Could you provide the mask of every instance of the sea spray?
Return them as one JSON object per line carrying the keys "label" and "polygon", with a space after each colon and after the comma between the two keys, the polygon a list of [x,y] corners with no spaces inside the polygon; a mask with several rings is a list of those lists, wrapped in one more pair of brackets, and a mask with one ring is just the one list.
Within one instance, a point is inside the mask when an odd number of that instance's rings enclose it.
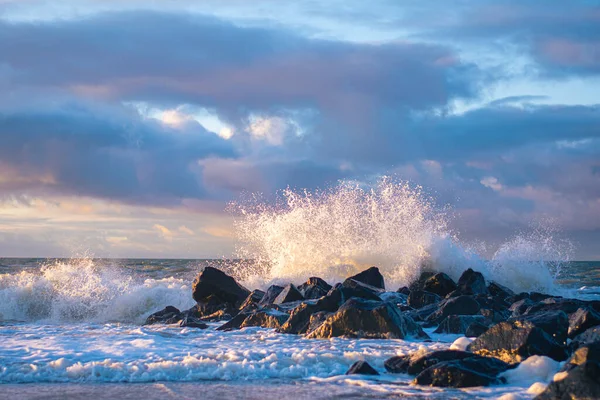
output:
{"label": "sea spray", "polygon": [[380,267],[390,290],[408,284],[424,270],[447,272],[455,281],[465,269],[472,268],[480,271],[489,279],[495,280],[516,290],[535,290],[552,291],[554,278],[558,270],[556,260],[569,261],[563,246],[558,246],[554,236],[540,230],[516,236],[503,244],[491,259],[486,259],[471,247],[461,242],[449,227],[450,215],[447,209],[440,207],[418,187],[411,187],[408,183],[385,176],[369,187],[353,182],[340,182],[336,187],[312,192],[287,189],[273,202],[265,201],[258,195],[229,206],[235,217],[235,230],[239,238],[238,257],[254,260],[254,268],[245,266],[236,273],[249,286],[264,286],[270,283],[300,282],[311,276],[318,276],[335,283],[371,265]]}

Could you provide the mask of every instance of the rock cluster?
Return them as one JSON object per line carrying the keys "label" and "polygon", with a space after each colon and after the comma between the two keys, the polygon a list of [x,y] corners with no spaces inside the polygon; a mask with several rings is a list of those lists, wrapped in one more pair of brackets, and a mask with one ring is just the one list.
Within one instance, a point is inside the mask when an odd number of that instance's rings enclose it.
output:
{"label": "rock cluster", "polygon": [[[272,328],[283,334],[302,334],[307,338],[322,339],[334,337],[429,340],[423,328],[435,328],[435,333],[463,334],[474,339],[464,351],[448,350],[393,357],[384,362],[387,372],[414,375],[414,384],[447,387],[466,387],[499,384],[503,382],[502,373],[515,367],[526,358],[535,355],[546,356],[561,362],[566,360],[563,379],[552,382],[538,398],[559,398],[600,397],[600,302],[570,299],[533,292],[516,293],[497,282],[488,282],[480,272],[468,268],[456,282],[445,273],[423,272],[417,280],[395,292],[386,291],[384,279],[377,268],[373,267],[332,286],[319,277],[312,277],[300,285],[271,286],[264,292],[259,290],[249,291],[224,272],[207,266],[193,283],[193,297],[197,303],[191,310],[182,311],[170,306],[149,316],[145,324],[179,324],[186,327],[207,328],[206,321],[226,321],[215,329],[225,331],[253,327]],[[348,374],[378,374],[377,370],[363,360],[349,368]]]}

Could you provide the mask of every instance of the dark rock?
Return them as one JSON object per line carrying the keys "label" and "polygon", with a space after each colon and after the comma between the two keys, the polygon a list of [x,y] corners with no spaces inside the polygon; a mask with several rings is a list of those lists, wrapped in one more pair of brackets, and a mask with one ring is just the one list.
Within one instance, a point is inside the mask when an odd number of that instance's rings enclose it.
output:
{"label": "dark rock", "polygon": [[547,387],[546,390],[536,397],[535,400],[573,399],[600,399],[600,363],[592,361],[587,361],[571,370],[566,377],[560,380],[551,382]]}
{"label": "dark rock", "polygon": [[201,320],[197,318],[187,315],[185,315],[181,320],[179,324],[181,328],[182,327],[186,327],[202,329],[207,329],[208,325]]}
{"label": "dark rock", "polygon": [[583,301],[575,299],[551,298],[546,298],[527,308],[524,314],[526,315],[558,310],[565,312],[567,314],[571,314],[576,312],[580,307],[585,307],[586,303]]}
{"label": "dark rock", "polygon": [[492,296],[502,298],[500,299],[505,299],[515,295],[515,293],[510,289],[496,282],[492,281],[491,281],[488,286],[488,291]]}
{"label": "dark rock", "polygon": [[381,298],[377,295],[383,292],[376,288],[357,281],[351,279],[347,279],[340,285],[335,287],[340,291],[342,301],[344,302],[353,297],[360,298],[368,300],[381,301]]}
{"label": "dark rock", "polygon": [[411,292],[409,288],[405,286],[398,289],[397,292],[408,296],[410,293]]}
{"label": "dark rock", "polygon": [[428,338],[420,326],[410,318],[401,314],[398,308],[393,303],[372,301],[356,298],[351,298],[346,302],[334,313],[329,315],[321,325],[306,336],[310,338],[329,338],[342,336],[360,338],[395,338],[402,339],[408,337]]}
{"label": "dark rock", "polygon": [[569,320],[567,315],[562,311],[556,310],[530,315],[526,315],[513,319],[508,320],[511,321],[527,321],[531,323],[535,326],[543,330],[559,344],[563,344],[566,342],[569,325]]}
{"label": "dark rock", "polygon": [[458,360],[448,361],[438,363],[426,369],[415,378],[415,383],[422,385],[426,385],[442,387],[454,387],[458,388],[467,387],[487,386],[493,384],[501,383],[505,381],[497,377],[498,374],[507,370],[509,365],[499,360],[486,357],[471,357]]}
{"label": "dark rock", "polygon": [[406,370],[407,373],[411,375],[417,375],[426,369],[438,363],[443,362],[462,359],[472,357],[480,357],[472,353],[458,350],[441,350],[425,354],[425,355],[411,359],[409,365]]}
{"label": "dark rock", "polygon": [[591,308],[579,308],[576,312],[570,315],[569,320],[568,337],[573,338],[588,329],[592,327],[600,325],[600,314]]}
{"label": "dark rock", "polygon": [[177,323],[181,320],[183,316],[179,309],[175,307],[171,306],[167,306],[166,308],[150,315],[145,321],[144,325],[159,324],[157,323],[166,324],[172,324]]}
{"label": "dark rock", "polygon": [[425,272],[422,272],[417,280],[413,282],[409,285],[409,289],[410,291],[415,290],[423,290],[426,281],[430,278],[436,274],[433,272],[427,271],[423,271]]}
{"label": "dark rock", "polygon": [[561,371],[569,371],[577,366],[582,364],[588,361],[600,362],[600,342],[595,342],[590,344],[580,347],[576,349],[564,365]]}
{"label": "dark rock", "polygon": [[251,292],[237,283],[235,279],[218,269],[211,267],[206,267],[197,277],[193,284],[192,293],[193,297],[196,302],[202,302],[210,296],[216,296],[223,302],[240,305]]}
{"label": "dark rock", "polygon": [[426,306],[416,310],[400,310],[405,311],[407,316],[411,317],[414,321],[425,321],[428,317],[439,309],[439,304],[433,304]]}
{"label": "dark rock", "polygon": [[412,307],[416,309],[421,308],[427,305],[439,303],[443,299],[439,295],[425,291],[419,290],[413,290],[409,295],[407,300],[407,304]]}
{"label": "dark rock", "polygon": [[359,274],[347,278],[364,283],[370,286],[385,290],[384,279],[378,268],[373,266],[373,267],[359,273]]}
{"label": "dark rock", "polygon": [[502,322],[488,329],[487,332],[475,339],[467,348],[467,350],[481,355],[495,357],[510,363],[518,362],[533,355],[541,355],[549,357],[561,362],[567,358],[567,354],[565,348],[559,344],[549,335],[542,329],[527,321],[514,321],[512,322]]}
{"label": "dark rock", "polygon": [[189,310],[192,316],[205,319],[209,317],[214,320],[216,315],[236,315],[238,307],[235,303],[226,302],[216,295],[210,295],[199,301],[194,307],[194,311]]}
{"label": "dark rock", "polygon": [[350,368],[346,373],[346,375],[360,374],[363,375],[379,375],[379,373],[369,364],[365,361],[356,361]]}
{"label": "dark rock", "polygon": [[322,325],[325,320],[332,314],[330,313],[325,311],[321,311],[315,313],[310,316],[309,325],[308,324],[307,334],[312,332]]}
{"label": "dark rock", "polygon": [[281,326],[285,323],[289,316],[288,314],[278,310],[274,309],[262,309],[254,312],[247,316],[241,324],[239,328],[250,327],[276,328],[275,329],[282,327]]}
{"label": "dark rock", "polygon": [[313,305],[305,303],[302,303],[292,310],[288,318],[278,330],[278,332],[292,334],[303,334],[307,332],[310,324],[311,316],[315,313],[320,311],[320,309],[317,305]]}
{"label": "dark rock", "polygon": [[224,324],[215,329],[218,331],[228,331],[240,329],[243,322],[248,316],[250,314],[240,313],[234,317],[230,320]]}
{"label": "dark rock", "polygon": [[457,283],[458,288],[462,293],[469,294],[489,294],[486,285],[485,280],[482,274],[470,268],[463,272]]}
{"label": "dark rock", "polygon": [[472,296],[464,295],[447,299],[444,302],[440,303],[440,308],[427,317],[426,321],[433,323],[438,323],[450,315],[473,315],[478,314],[481,308],[479,304]]}
{"label": "dark rock", "polygon": [[388,359],[384,362],[384,366],[387,371],[391,373],[407,373],[409,365],[410,365],[411,357],[409,354],[404,356],[395,356]]}
{"label": "dark rock", "polygon": [[600,326],[594,326],[596,327],[589,328],[582,333],[574,337],[571,342],[569,347],[573,350],[583,346],[591,344],[595,342],[600,342]]}
{"label": "dark rock", "polygon": [[206,315],[200,318],[202,321],[211,322],[229,320],[235,315],[237,315],[237,313],[233,313],[233,314],[227,312],[227,310],[218,310],[213,313],[208,315]]}
{"label": "dark rock", "polygon": [[505,299],[508,303],[512,304],[518,301],[525,299],[529,299],[529,293],[527,292],[521,292],[521,293],[511,296]]}
{"label": "dark rock", "polygon": [[240,306],[239,309],[240,312],[248,312],[258,308],[258,304],[265,294],[266,293],[261,290],[256,289],[252,291]]}
{"label": "dark rock", "polygon": [[273,304],[278,295],[282,292],[284,288],[281,286],[275,285],[271,285],[267,290],[261,299],[258,304],[262,306],[265,305]]}
{"label": "dark rock", "polygon": [[478,337],[484,333],[490,328],[487,324],[478,322],[472,322],[467,328],[465,332],[465,336],[470,338],[474,337]]}
{"label": "dark rock", "polygon": [[304,283],[298,286],[299,291],[305,299],[317,299],[327,294],[331,290],[332,286],[322,279],[317,277],[311,277]]}
{"label": "dark rock", "polygon": [[450,315],[443,320],[435,331],[435,333],[444,333],[461,334],[465,334],[468,327],[474,323],[478,323],[485,326],[486,320],[485,316],[473,315]]}
{"label": "dark rock", "polygon": [[425,280],[423,284],[423,290],[429,292],[436,294],[439,296],[443,297],[457,289],[457,285],[447,274],[443,273],[438,273]]}
{"label": "dark rock", "polygon": [[273,304],[279,304],[291,302],[304,300],[303,296],[293,284],[289,284],[280,292],[273,302]]}
{"label": "dark rock", "polygon": [[479,313],[479,314],[483,316],[494,324],[508,320],[511,314],[508,310],[498,311],[493,310],[489,309],[481,309]]}
{"label": "dark rock", "polygon": [[554,298],[554,296],[537,292],[530,292],[528,297],[533,301],[536,302],[540,302],[549,298]]}
{"label": "dark rock", "polygon": [[512,312],[512,316],[514,317],[518,317],[524,314],[528,308],[535,304],[535,302],[528,298],[524,298],[516,301],[512,303],[508,310]]}

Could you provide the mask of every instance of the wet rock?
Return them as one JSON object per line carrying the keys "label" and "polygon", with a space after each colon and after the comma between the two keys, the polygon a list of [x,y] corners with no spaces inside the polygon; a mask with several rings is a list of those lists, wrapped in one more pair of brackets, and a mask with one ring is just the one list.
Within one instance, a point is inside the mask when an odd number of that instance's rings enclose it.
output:
{"label": "wet rock", "polygon": [[591,308],[579,308],[576,312],[570,315],[569,318],[568,337],[573,338],[578,335],[582,333],[586,330],[592,327],[600,325],[600,314]]}
{"label": "wet rock", "polygon": [[430,278],[436,274],[433,272],[427,271],[423,271],[425,272],[422,272],[417,280],[413,282],[409,285],[409,289],[410,291],[415,290],[423,290],[424,288],[425,282]]}
{"label": "wet rock", "polygon": [[400,288],[397,291],[398,293],[403,294],[407,296],[409,295],[411,291],[410,290],[408,287],[405,286]]}
{"label": "wet rock", "polygon": [[391,303],[366,300],[358,298],[352,298],[347,301],[334,313],[329,315],[321,325],[306,336],[310,338],[328,338],[340,336],[358,338],[395,338],[402,339],[408,337],[428,338],[419,325],[410,318],[401,314],[398,308]]}
{"label": "wet rock", "polygon": [[571,370],[565,378],[552,382],[547,386],[546,390],[536,397],[535,400],[572,399],[596,399],[600,398],[600,363],[592,361],[587,361]]}
{"label": "wet rock", "polygon": [[596,327],[589,328],[582,333],[574,337],[571,342],[569,347],[573,350],[583,346],[591,344],[595,342],[600,342],[600,326],[594,326]]}
{"label": "wet rock", "polygon": [[465,332],[465,336],[470,338],[475,337],[479,337],[489,329],[489,327],[487,324],[478,322],[472,322],[467,328]]}
{"label": "wet rock", "polygon": [[397,292],[384,292],[379,295],[382,301],[386,301],[394,303],[399,306],[403,306],[407,304],[407,299],[409,298],[405,295]]}
{"label": "wet rock", "polygon": [[351,279],[347,279],[340,285],[335,287],[340,291],[343,303],[344,302],[353,297],[360,298],[368,300],[381,301],[379,294],[383,292],[379,289],[372,286],[367,285],[361,282]]}
{"label": "wet rock", "polygon": [[272,304],[280,293],[283,291],[284,287],[276,285],[271,285],[267,290],[261,299],[258,304],[261,306]]}
{"label": "wet rock", "polygon": [[462,293],[467,294],[488,294],[488,289],[487,289],[485,280],[482,274],[470,268],[463,272],[457,283],[458,288]]}
{"label": "wet rock", "polygon": [[207,315],[206,315],[200,318],[202,321],[211,322],[229,320],[235,315],[237,315],[237,313],[230,314],[232,313],[227,312],[227,310],[219,310],[211,314]]}
{"label": "wet rock", "polygon": [[438,363],[443,362],[457,360],[472,357],[480,357],[472,353],[458,350],[441,350],[428,353],[419,357],[412,358],[406,370],[407,373],[411,375],[417,375],[426,369]]}
{"label": "wet rock", "polygon": [[356,361],[350,368],[346,373],[346,375],[352,375],[356,374],[365,375],[379,375],[379,373],[369,364],[365,361]]}
{"label": "wet rock", "polygon": [[426,306],[416,310],[411,309],[411,310],[400,310],[405,311],[405,314],[413,319],[413,320],[421,322],[426,320],[428,317],[439,309],[439,304],[432,304],[427,306]]}
{"label": "wet rock", "polygon": [[304,283],[298,286],[299,291],[305,299],[317,299],[327,294],[331,290],[332,286],[322,279],[317,277],[311,277]]}
{"label": "wet rock", "polygon": [[144,325],[161,324],[171,324],[178,323],[182,318],[182,314],[179,309],[173,306],[167,306],[166,308],[150,315],[145,321]]}
{"label": "wet rock", "polygon": [[226,274],[220,270],[212,267],[206,267],[198,276],[193,283],[192,292],[193,297],[196,302],[202,302],[210,296],[214,296],[218,298],[223,302],[239,305],[245,300],[251,292],[237,283],[234,278]]}
{"label": "wet rock", "polygon": [[323,324],[327,318],[331,315],[331,313],[324,311],[313,313],[310,317],[308,328],[306,332],[308,334],[314,331]]}
{"label": "wet rock", "polygon": [[582,364],[588,361],[600,362],[600,342],[596,342],[580,347],[576,350],[573,353],[563,366],[561,371],[569,371],[577,366]]}
{"label": "wet rock", "polygon": [[181,326],[179,327],[185,327],[203,329],[207,329],[208,325],[201,320],[197,318],[187,315],[185,315],[180,321],[179,325]]}
{"label": "wet rock", "polygon": [[285,323],[289,316],[287,313],[274,309],[267,309],[254,312],[247,316],[241,323],[240,328],[248,327],[279,328]]}
{"label": "wet rock", "polygon": [[443,299],[439,295],[425,291],[419,290],[413,290],[409,295],[407,300],[407,304],[412,307],[416,309],[422,308],[427,305],[439,303]]}
{"label": "wet rock", "polygon": [[385,290],[384,279],[378,268],[374,266],[368,269],[348,278],[356,281],[361,282],[370,286]]}
{"label": "wet rock", "polygon": [[296,334],[303,334],[307,332],[310,324],[311,316],[315,313],[319,312],[320,308],[316,305],[306,304],[308,303],[302,303],[292,310],[288,318],[277,331],[281,333]]}
{"label": "wet rock", "polygon": [[250,314],[240,313],[239,313],[230,320],[225,323],[217,328],[215,329],[218,331],[228,331],[240,329],[243,322],[248,316]]}
{"label": "wet rock", "polygon": [[533,355],[540,355],[547,356],[561,362],[567,358],[567,354],[565,348],[559,344],[549,335],[542,329],[527,321],[513,321],[511,322],[502,322],[488,329],[487,332],[475,339],[467,348],[467,350],[481,355],[495,357],[510,363],[518,362]]}
{"label": "wet rock", "polygon": [[449,315],[474,315],[478,314],[481,308],[480,305],[472,296],[464,295],[447,299],[444,302],[440,303],[440,308],[427,317],[425,321],[438,324]]}
{"label": "wet rock", "polygon": [[437,273],[424,281],[423,285],[423,290],[428,292],[433,293],[441,297],[444,297],[450,293],[457,289],[457,285],[447,274],[443,273]]}
{"label": "wet rock", "polygon": [[266,293],[261,290],[256,289],[252,291],[240,306],[239,309],[240,312],[248,312],[254,310],[258,308],[258,304],[265,294]]}
{"label": "wet rock", "polygon": [[535,302],[528,298],[523,298],[512,303],[508,310],[511,312],[513,317],[518,317],[524,314],[528,308],[535,304]]}
{"label": "wet rock", "polygon": [[440,362],[426,369],[415,378],[415,383],[422,385],[426,385],[442,387],[451,387],[460,388],[467,387],[488,386],[492,384],[502,383],[505,380],[498,378],[498,374],[505,371],[509,368],[508,364],[496,359],[484,357],[471,357],[458,360]]}
{"label": "wet rock", "polygon": [[478,323],[485,326],[486,324],[486,319],[484,316],[476,315],[450,315],[443,320],[435,331],[435,333],[443,333],[462,334],[466,334],[467,328],[474,323]]}
{"label": "wet rock", "polygon": [[192,309],[188,310],[188,314],[198,318],[208,319],[206,318],[214,319],[218,315],[225,315],[229,316],[237,314],[238,307],[233,303],[223,301],[222,298],[215,295],[209,295],[203,299],[197,302],[197,303]]}
{"label": "wet rock", "polygon": [[384,366],[387,371],[391,373],[407,373],[410,365],[411,357],[410,355],[405,355],[403,356],[395,356],[388,359],[384,361]]}
{"label": "wet rock", "polygon": [[289,284],[280,292],[273,302],[273,304],[280,304],[304,300],[304,298],[295,285]]}
{"label": "wet rock", "polygon": [[575,299],[569,299],[557,298],[551,297],[553,298],[546,298],[527,308],[524,315],[541,313],[551,311],[562,311],[567,314],[571,314],[576,312],[580,307],[585,307],[586,303],[583,301]]}
{"label": "wet rock", "polygon": [[491,296],[498,297],[502,299],[505,299],[515,295],[515,293],[510,289],[496,282],[492,281],[491,281],[488,286],[488,292],[489,292]]}
{"label": "wet rock", "polygon": [[550,298],[554,298],[556,296],[554,296],[547,294],[536,292],[530,292],[528,298],[535,302],[540,302]]}
{"label": "wet rock", "polygon": [[494,324],[508,320],[511,315],[511,313],[507,310],[499,311],[488,309],[482,308],[479,313],[479,314],[483,316]]}
{"label": "wet rock", "polygon": [[505,299],[508,303],[512,304],[518,301],[525,299],[529,299],[529,293],[527,292],[523,292],[516,294]]}
{"label": "wet rock", "polygon": [[562,311],[558,310],[550,311],[532,315],[526,315],[513,319],[508,320],[511,321],[526,321],[543,330],[559,344],[563,344],[566,342],[569,325],[569,320],[567,315]]}

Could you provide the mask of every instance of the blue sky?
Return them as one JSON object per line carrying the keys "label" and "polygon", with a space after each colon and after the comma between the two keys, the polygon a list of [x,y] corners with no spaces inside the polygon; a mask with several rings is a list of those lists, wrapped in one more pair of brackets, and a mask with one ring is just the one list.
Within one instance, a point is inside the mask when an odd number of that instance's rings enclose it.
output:
{"label": "blue sky", "polygon": [[600,260],[600,2],[591,1],[352,1],[180,1],[96,0],[60,1],[0,0],[0,256],[67,256],[88,251],[97,256],[126,257],[215,257],[232,255],[235,241],[225,204],[246,192],[272,193],[287,186],[302,188],[326,187],[341,179],[363,180],[389,173],[423,186],[441,205],[450,204],[457,214],[452,225],[465,241],[483,240],[493,244],[539,220],[552,219],[577,246],[575,258]]}

